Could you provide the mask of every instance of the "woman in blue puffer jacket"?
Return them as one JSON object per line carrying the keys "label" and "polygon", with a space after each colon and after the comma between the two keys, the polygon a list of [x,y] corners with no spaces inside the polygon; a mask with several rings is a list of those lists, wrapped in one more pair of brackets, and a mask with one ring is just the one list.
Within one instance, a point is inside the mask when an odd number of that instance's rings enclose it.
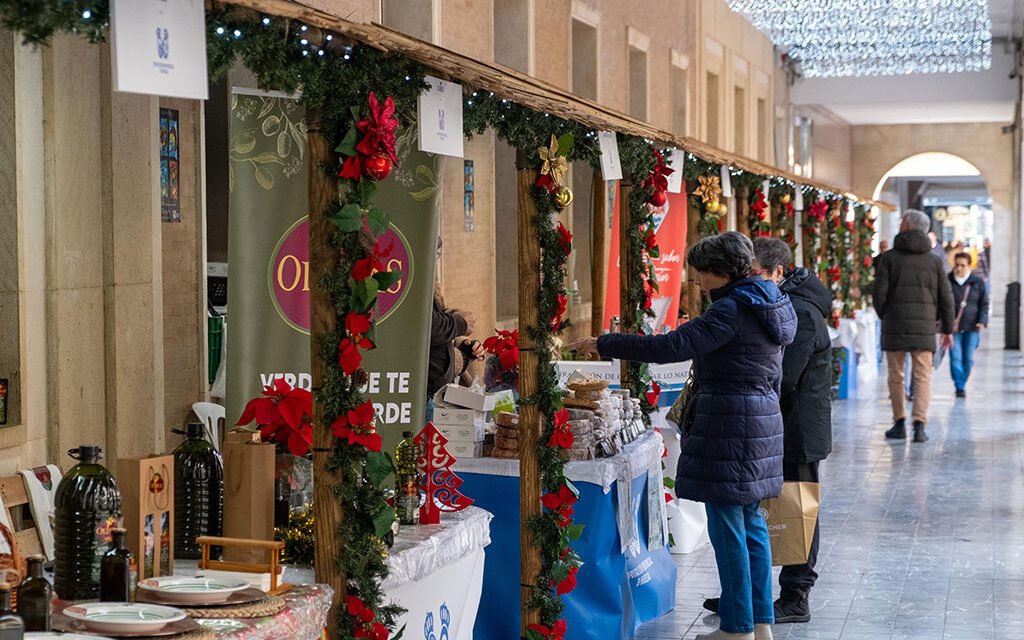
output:
{"label": "woman in blue puffer jacket", "polygon": [[688,264],[696,270],[698,283],[712,301],[705,313],[666,334],[651,336],[616,333],[582,340],[573,345],[578,351],[640,362],[664,363],[694,360],[696,388],[689,412],[677,470],[676,491],[679,497],[705,503],[722,589],[719,631],[698,636],[696,640],[769,640],[774,619],[769,536],[766,523],[759,511],[759,500],[777,496],[782,488],[783,424],[779,403],[783,346],[794,340],[797,321],[791,302],[773,282],[750,276],[754,256],[751,241],[740,233],[731,232],[703,239],[687,252]]}

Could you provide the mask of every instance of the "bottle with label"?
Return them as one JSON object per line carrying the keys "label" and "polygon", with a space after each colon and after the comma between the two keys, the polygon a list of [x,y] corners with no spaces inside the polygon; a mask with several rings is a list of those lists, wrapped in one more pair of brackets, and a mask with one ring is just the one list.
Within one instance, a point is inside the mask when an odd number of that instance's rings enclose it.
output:
{"label": "bottle with label", "polygon": [[26,631],[51,631],[51,603],[53,592],[52,587],[44,574],[44,568],[45,558],[40,555],[35,555],[28,558],[28,576],[17,586],[17,603],[18,613],[23,619]]}
{"label": "bottle with label", "polygon": [[223,460],[220,453],[206,440],[204,424],[191,422],[186,428],[187,439],[174,450],[174,512],[175,516],[174,549],[177,558],[199,559],[201,554],[200,546],[194,540],[199,536],[223,536]]}
{"label": "bottle with label", "polygon": [[25,626],[21,617],[13,613],[11,605],[11,585],[5,582],[0,584],[0,640],[23,640],[25,632]]}
{"label": "bottle with label", "polygon": [[412,431],[404,431],[403,439],[396,448],[395,460],[397,469],[395,475],[396,490],[395,495],[395,507],[401,525],[413,525],[418,524],[419,518],[420,496],[420,482],[418,464],[420,456],[420,446],[414,442]]}
{"label": "bottle with label", "polygon": [[61,480],[55,496],[55,552],[54,585],[57,596],[63,600],[95,599],[99,593],[101,561],[110,543],[110,530],[120,525],[121,509],[121,495],[115,480],[106,468],[99,463],[103,451],[97,446],[83,446],[69,451],[70,456],[79,461]]}
{"label": "bottle with label", "polygon": [[126,547],[126,531],[122,529],[113,529],[111,545],[103,557],[101,565],[100,602],[127,602],[131,601],[133,586],[133,556]]}

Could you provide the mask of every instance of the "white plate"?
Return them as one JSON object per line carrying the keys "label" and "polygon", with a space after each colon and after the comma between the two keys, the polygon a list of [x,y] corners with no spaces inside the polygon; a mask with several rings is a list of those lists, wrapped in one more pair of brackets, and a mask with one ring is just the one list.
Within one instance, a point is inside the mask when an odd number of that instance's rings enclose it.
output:
{"label": "white plate", "polygon": [[141,633],[158,631],[168,624],[185,619],[186,615],[181,611],[171,607],[137,603],[83,603],[69,606],[62,612],[68,617],[81,622],[90,630],[113,633]]}
{"label": "white plate", "polygon": [[226,601],[234,593],[247,589],[251,586],[247,581],[235,579],[183,577],[167,576],[142,580],[137,584],[139,588],[157,595],[161,601],[196,605],[201,604],[212,604]]}
{"label": "white plate", "polygon": [[89,635],[85,635],[70,633],[51,632],[26,632],[25,636],[26,640],[113,640],[105,637]]}

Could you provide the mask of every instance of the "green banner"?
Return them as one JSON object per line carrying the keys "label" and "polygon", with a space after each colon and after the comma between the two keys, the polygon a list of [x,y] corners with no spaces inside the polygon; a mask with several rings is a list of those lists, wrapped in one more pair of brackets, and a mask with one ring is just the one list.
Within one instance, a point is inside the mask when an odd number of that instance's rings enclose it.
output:
{"label": "green banner", "polygon": [[[309,298],[308,253],[306,138],[301,104],[288,98],[237,94],[233,95],[231,140],[227,376],[227,414],[229,423],[236,421],[247,401],[278,376],[302,388],[310,388]],[[429,338],[440,200],[440,158],[418,151],[416,129],[401,130],[397,143],[398,165],[389,179],[380,183],[373,203],[391,214],[391,228],[379,241],[390,250],[385,267],[401,271],[404,277],[378,297],[377,349],[364,353],[364,367],[370,375],[367,391],[378,411],[378,428],[384,437],[385,450],[393,450],[404,430],[418,431],[424,424]]]}

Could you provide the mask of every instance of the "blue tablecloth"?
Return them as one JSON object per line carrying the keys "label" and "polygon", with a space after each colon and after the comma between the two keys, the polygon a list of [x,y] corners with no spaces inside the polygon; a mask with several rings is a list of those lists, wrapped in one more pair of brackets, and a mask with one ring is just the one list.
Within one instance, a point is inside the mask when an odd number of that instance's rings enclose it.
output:
{"label": "blue tablecloth", "polygon": [[[667,613],[675,606],[676,568],[665,543],[653,551],[648,548],[651,516],[650,499],[663,500],[662,487],[652,487],[651,499],[648,493],[648,470],[661,459],[650,460],[650,446],[658,434],[649,432],[619,456],[644,456],[617,467],[628,476],[631,525],[635,525],[636,538],[624,551],[616,519],[620,499],[619,480],[590,482],[578,479],[581,475],[592,480],[607,473],[594,473],[587,465],[607,465],[607,461],[579,462],[568,464],[566,473],[580,491],[580,500],[575,506],[574,521],[585,526],[582,536],[573,546],[584,562],[579,574],[576,589],[564,598],[568,628],[567,640],[609,640],[631,638],[641,624]],[[485,562],[483,592],[474,635],[475,640],[518,639],[520,631],[519,481],[517,475],[501,475],[508,461],[460,461],[457,471],[464,482],[459,491],[477,501],[476,505],[494,514],[491,530],[492,546]],[[660,482],[660,474],[651,473],[652,482]],[[655,541],[661,536],[656,530]]]}

